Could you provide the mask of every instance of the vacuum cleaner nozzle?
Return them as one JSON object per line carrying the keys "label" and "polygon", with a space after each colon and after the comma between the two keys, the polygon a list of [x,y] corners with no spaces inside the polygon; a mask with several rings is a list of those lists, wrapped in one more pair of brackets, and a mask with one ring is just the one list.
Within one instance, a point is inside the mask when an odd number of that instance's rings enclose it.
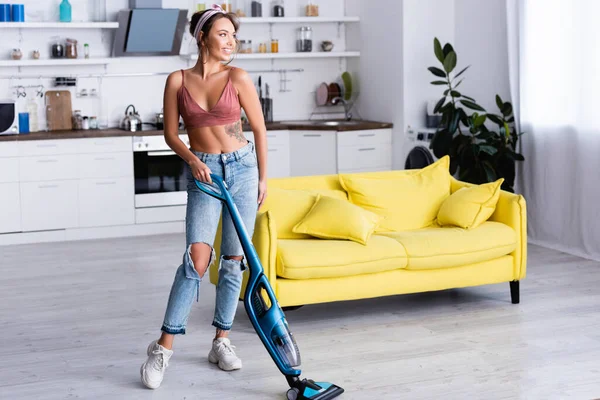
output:
{"label": "vacuum cleaner nozzle", "polygon": [[344,389],[336,385],[326,382],[316,382],[310,379],[302,379],[304,380],[297,379],[294,383],[292,388],[287,391],[287,400],[327,400],[334,399],[344,393]]}

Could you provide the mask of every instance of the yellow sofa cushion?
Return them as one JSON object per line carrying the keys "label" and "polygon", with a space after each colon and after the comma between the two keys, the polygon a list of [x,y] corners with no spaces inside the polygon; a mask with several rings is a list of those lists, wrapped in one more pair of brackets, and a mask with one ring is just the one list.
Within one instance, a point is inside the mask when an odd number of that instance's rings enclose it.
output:
{"label": "yellow sofa cushion", "polygon": [[319,194],[313,206],[301,221],[292,228],[294,233],[301,233],[324,239],[335,239],[350,240],[365,245],[380,222],[380,216],[353,204],[348,201],[325,196]]}
{"label": "yellow sofa cushion", "polygon": [[388,174],[374,175],[369,178],[363,176],[350,174],[340,174],[340,182],[347,192],[351,202],[361,207],[379,214],[383,219],[375,232],[388,231],[401,231],[419,229],[432,225],[436,220],[440,205],[450,195],[451,179],[449,172],[449,157],[445,156],[436,162],[412,174]]}
{"label": "yellow sofa cushion", "polygon": [[473,229],[467,230],[456,227],[445,227],[433,226],[415,231],[393,232],[388,232],[380,234],[395,239],[404,246],[408,257],[407,270],[417,270],[447,268],[491,260],[510,253],[516,248],[517,238],[514,230],[507,225],[497,222],[488,221]]}
{"label": "yellow sofa cushion", "polygon": [[341,190],[325,189],[305,190],[283,189],[275,187],[273,188],[268,188],[266,199],[261,208],[260,212],[270,211],[272,217],[276,223],[278,238],[285,239],[294,239],[311,238],[309,234],[294,233],[293,228],[310,210],[314,204],[319,194],[340,199],[347,199],[346,193]]}
{"label": "yellow sofa cushion", "polygon": [[405,267],[407,262],[404,247],[394,239],[388,237],[373,235],[365,246],[349,240],[295,239],[279,239],[277,245],[277,276],[289,279],[311,279],[341,277],[381,272]]}
{"label": "yellow sofa cushion", "polygon": [[451,194],[442,204],[437,216],[437,223],[442,226],[456,226],[467,229],[471,229],[476,227],[488,220],[495,210],[500,195],[501,185],[504,180],[502,177],[496,181],[471,187],[462,188]]}

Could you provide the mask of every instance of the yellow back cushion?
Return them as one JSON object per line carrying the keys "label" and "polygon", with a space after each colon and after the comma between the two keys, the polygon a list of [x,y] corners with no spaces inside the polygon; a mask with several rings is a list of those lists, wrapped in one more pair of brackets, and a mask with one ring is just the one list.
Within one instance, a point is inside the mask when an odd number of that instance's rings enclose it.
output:
{"label": "yellow back cushion", "polygon": [[277,227],[277,235],[279,239],[301,239],[310,238],[311,236],[307,234],[293,232],[293,227],[309,212],[316,200],[319,194],[340,199],[346,200],[347,196],[345,192],[341,190],[324,189],[306,190],[283,189],[276,187],[269,187],[267,193],[266,199],[259,211],[262,212],[270,211]]}
{"label": "yellow back cushion", "polygon": [[437,223],[442,226],[457,226],[466,229],[471,229],[476,227],[488,220],[495,210],[500,195],[501,187],[504,179],[502,178],[497,181],[470,187],[465,187],[458,190],[448,197],[442,204],[438,213],[437,219]]}
{"label": "yellow back cushion", "polygon": [[445,156],[436,162],[424,168],[413,173],[399,174],[384,174],[367,178],[350,174],[340,174],[340,182],[347,192],[351,202],[361,207],[376,213],[384,218],[375,232],[411,230],[423,228],[432,225],[435,221],[442,202],[450,195],[451,179],[449,172],[449,157]]}
{"label": "yellow back cushion", "polygon": [[346,200],[338,199],[326,196],[318,195],[317,200],[306,215],[292,230],[296,233],[303,233],[323,239],[329,239],[350,240],[361,244],[366,245],[369,239],[379,223],[381,217],[378,215],[353,204]]}

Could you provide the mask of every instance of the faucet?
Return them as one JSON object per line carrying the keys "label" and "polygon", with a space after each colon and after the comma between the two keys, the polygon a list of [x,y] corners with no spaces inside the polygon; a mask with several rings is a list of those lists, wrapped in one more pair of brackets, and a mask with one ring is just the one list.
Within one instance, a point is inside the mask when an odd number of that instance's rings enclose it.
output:
{"label": "faucet", "polygon": [[344,108],[345,118],[346,121],[350,121],[352,117],[352,113],[350,111],[352,107],[346,100],[341,97],[334,97],[331,101],[332,105],[336,105],[341,102]]}

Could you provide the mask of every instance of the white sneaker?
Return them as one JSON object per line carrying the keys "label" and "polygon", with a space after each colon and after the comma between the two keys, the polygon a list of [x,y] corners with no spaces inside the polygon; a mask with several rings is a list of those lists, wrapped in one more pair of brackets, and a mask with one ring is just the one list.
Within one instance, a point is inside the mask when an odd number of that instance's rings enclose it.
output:
{"label": "white sneaker", "polygon": [[147,351],[148,358],[147,361],[142,364],[140,371],[142,383],[147,387],[151,389],[156,389],[161,385],[168,362],[173,353],[173,350],[169,350],[158,344],[156,339],[149,344]]}
{"label": "white sneaker", "polygon": [[212,348],[209,354],[208,358],[211,363],[217,364],[220,369],[227,371],[237,370],[242,368],[242,363],[241,359],[237,357],[234,351],[235,346],[233,346],[228,338],[219,338],[213,341]]}

